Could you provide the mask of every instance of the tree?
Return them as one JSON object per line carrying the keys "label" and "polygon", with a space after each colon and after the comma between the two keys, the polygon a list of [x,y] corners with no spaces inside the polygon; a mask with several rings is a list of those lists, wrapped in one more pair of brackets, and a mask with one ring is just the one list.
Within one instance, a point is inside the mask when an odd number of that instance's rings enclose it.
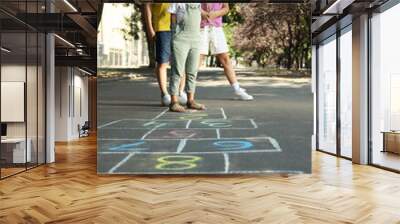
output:
{"label": "tree", "polygon": [[242,54],[245,60],[250,63],[254,60],[258,65],[263,66],[269,64],[273,64],[290,69],[294,68],[299,69],[310,65],[311,57],[310,47],[311,43],[310,34],[310,23],[311,19],[310,7],[306,4],[277,4],[252,3],[239,6],[238,12],[242,18],[242,22],[237,25],[233,33],[234,45]]}
{"label": "tree", "polygon": [[124,40],[133,39],[138,40],[140,32],[142,32],[143,24],[142,26],[141,20],[142,14],[141,16],[140,6],[136,4],[130,4],[124,3],[124,6],[132,8],[132,10],[130,16],[124,18],[126,27],[121,29],[124,35]]}
{"label": "tree", "polygon": [[229,54],[233,59],[234,57],[237,63],[237,59],[242,56],[240,51],[239,51],[234,47],[230,47],[235,45],[234,44],[234,36],[235,28],[239,25],[244,22],[244,18],[242,16],[239,12],[240,4],[230,3],[229,4],[229,10],[228,14],[223,17],[224,25],[224,32],[228,43],[229,49]]}
{"label": "tree", "polygon": [[149,56],[149,67],[155,67],[154,47],[154,43],[152,39],[148,33],[147,29],[144,29],[145,19],[144,14],[145,16],[144,4],[136,3],[124,3],[124,6],[128,7],[132,7],[132,12],[130,16],[125,18],[125,20],[126,28],[123,28],[122,31],[124,34],[124,38],[127,39],[139,39],[139,36],[140,32],[145,32],[146,37]]}

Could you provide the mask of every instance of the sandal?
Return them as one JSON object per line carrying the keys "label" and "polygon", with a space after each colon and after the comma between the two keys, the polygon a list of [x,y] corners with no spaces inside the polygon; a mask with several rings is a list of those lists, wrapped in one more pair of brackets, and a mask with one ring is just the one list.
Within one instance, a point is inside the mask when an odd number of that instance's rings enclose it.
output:
{"label": "sandal", "polygon": [[198,103],[197,103],[194,101],[190,102],[187,103],[187,108],[189,109],[200,110],[204,110],[206,109],[205,105]]}
{"label": "sandal", "polygon": [[171,103],[169,107],[169,110],[172,112],[186,112],[186,109],[177,102],[175,103]]}

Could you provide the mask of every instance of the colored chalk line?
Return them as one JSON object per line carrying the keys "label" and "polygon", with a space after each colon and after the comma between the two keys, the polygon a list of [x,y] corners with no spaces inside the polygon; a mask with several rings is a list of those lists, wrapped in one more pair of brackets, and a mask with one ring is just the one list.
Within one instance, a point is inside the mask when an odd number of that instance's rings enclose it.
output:
{"label": "colored chalk line", "polygon": [[[170,152],[143,152],[139,151],[131,152],[123,152],[119,151],[115,152],[98,152],[98,154],[128,154],[127,156],[110,169],[108,173],[113,173],[120,167],[136,154],[161,154],[159,155],[167,154],[173,156],[166,156],[157,158],[158,163],[155,168],[158,169],[162,168],[171,164],[175,165],[179,164],[187,167],[169,167],[165,169],[170,173],[174,171],[184,169],[192,169],[197,167],[197,164],[190,162],[195,162],[201,160],[202,157],[191,156],[191,155],[222,154],[224,158],[224,173],[229,173],[230,162],[229,161],[229,153],[245,153],[256,152],[260,153],[269,152],[281,152],[280,146],[277,140],[271,137],[260,137],[262,138],[268,139],[274,149],[251,150],[239,151],[233,151],[228,147],[238,142],[242,144],[242,147],[249,149],[251,143],[242,141],[238,141],[238,139],[259,139],[259,137],[231,138],[221,138],[220,133],[220,128],[230,128],[229,124],[221,123],[220,119],[203,119],[202,124],[210,125],[211,129],[215,129],[218,141],[213,143],[217,143],[221,144],[221,140],[231,140],[229,141],[224,141],[229,143],[228,146],[223,146],[224,150],[220,152],[182,152],[187,144],[188,138],[180,139],[176,152],[176,155]],[[169,109],[166,109],[160,113],[144,125],[145,126],[156,124],[156,125],[143,135],[140,140],[155,141],[176,140],[171,138],[161,139],[146,139],[146,137],[156,130],[162,129],[162,127],[167,125],[165,123],[155,124],[161,120],[156,120],[163,116]],[[208,114],[203,115],[199,114],[197,116],[194,114],[185,114],[178,119],[162,120],[160,121],[179,121],[183,118],[196,118],[208,116]],[[112,121],[98,127],[103,128],[123,121],[134,120],[141,120],[149,121],[145,119],[119,119],[121,120]],[[197,129],[195,128],[190,128],[191,123],[200,119],[182,119],[184,120],[188,120],[185,126],[185,129]],[[236,119],[239,120],[249,120],[253,126],[253,129],[259,128],[254,119]],[[170,161],[163,158],[183,158],[181,157],[188,158],[190,160]],[[211,140],[215,140],[215,138],[194,138],[189,141]],[[223,108],[220,108],[221,113],[224,120],[228,120]],[[126,148],[137,145],[134,144],[127,144]],[[125,140],[123,139],[99,139],[102,140]],[[199,173],[218,173],[216,172],[196,172]],[[145,150],[145,148],[137,148],[134,150]],[[128,175],[136,172],[126,172]],[[245,172],[246,173],[254,173],[253,171]],[[150,172],[137,172],[140,173],[152,173]],[[207,128],[196,128],[199,129],[209,129]],[[125,139],[131,141],[134,139]],[[130,129],[128,128],[119,128],[122,129]],[[189,173],[197,173],[191,171]],[[153,172],[157,174],[161,172]],[[240,129],[247,129],[245,128],[237,128]],[[239,147],[240,148],[234,150],[243,149]]]}

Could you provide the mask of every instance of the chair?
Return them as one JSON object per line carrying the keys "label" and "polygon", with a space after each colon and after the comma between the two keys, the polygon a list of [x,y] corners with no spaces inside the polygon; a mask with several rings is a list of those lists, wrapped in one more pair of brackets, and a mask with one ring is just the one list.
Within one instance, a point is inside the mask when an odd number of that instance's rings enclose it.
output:
{"label": "chair", "polygon": [[79,138],[84,137],[88,137],[89,135],[90,125],[89,121],[85,121],[85,122],[82,126],[78,125]]}

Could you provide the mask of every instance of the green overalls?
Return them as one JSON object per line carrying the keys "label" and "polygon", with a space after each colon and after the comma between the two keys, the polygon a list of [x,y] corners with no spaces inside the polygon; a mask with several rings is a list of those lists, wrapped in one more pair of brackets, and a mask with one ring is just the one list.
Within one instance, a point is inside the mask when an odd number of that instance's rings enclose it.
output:
{"label": "green overalls", "polygon": [[170,94],[177,96],[179,95],[179,85],[181,77],[186,74],[186,80],[185,91],[188,93],[194,93],[200,57],[200,29],[201,15],[200,4],[187,3],[184,18],[182,21],[178,22],[173,30],[172,53],[172,60],[171,69],[172,73],[170,77]]}

